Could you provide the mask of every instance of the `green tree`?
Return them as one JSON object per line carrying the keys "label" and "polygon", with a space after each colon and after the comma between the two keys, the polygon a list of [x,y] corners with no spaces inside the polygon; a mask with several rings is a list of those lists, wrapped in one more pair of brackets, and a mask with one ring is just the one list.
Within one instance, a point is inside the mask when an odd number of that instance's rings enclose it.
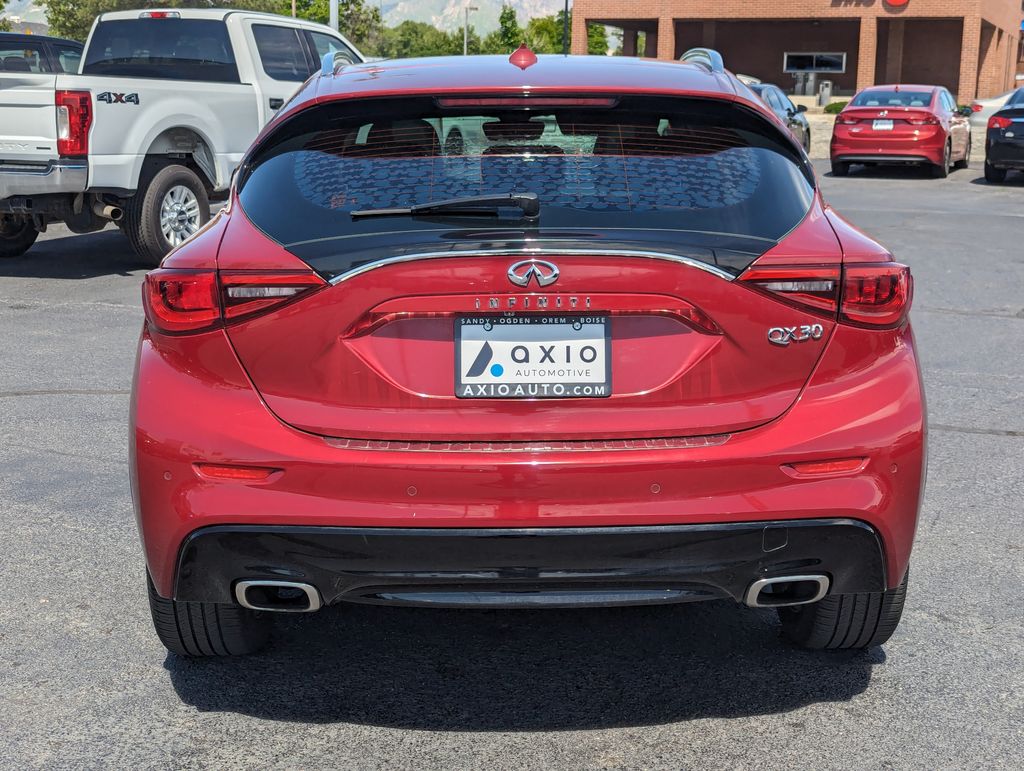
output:
{"label": "green tree", "polygon": [[[9,21],[5,18],[0,18],[0,32],[6,31],[10,31],[11,27]],[[6,4],[6,0],[0,0],[0,13],[3,12]]]}
{"label": "green tree", "polygon": [[[529,46],[537,53],[562,53],[564,36],[564,10],[550,16],[533,18],[528,22],[525,35]],[[588,53],[595,55],[607,55],[609,43],[605,27],[601,25],[588,25]],[[571,31],[571,10],[568,25]]]}
{"label": "green tree", "polygon": [[[131,10],[143,8],[178,7],[189,7],[208,8],[211,4],[205,0],[40,0],[46,9],[47,21],[51,34],[82,40],[86,38],[96,16],[104,12],[118,10]],[[221,7],[276,12],[282,12],[286,1],[290,9],[290,0],[219,0],[216,5]]]}
{"label": "green tree", "polygon": [[[402,58],[461,54],[463,42],[461,30],[457,33],[447,33],[425,23],[408,20],[395,27],[384,29],[381,44],[373,54],[389,58]],[[470,50],[479,49],[479,37],[470,29]]]}
{"label": "green tree", "polygon": [[[375,4],[368,6],[366,0],[339,0],[339,28],[342,33],[366,54],[378,55],[384,34],[383,25],[379,9]],[[296,0],[296,14],[301,18],[328,25],[330,15],[329,0]],[[290,14],[290,0],[277,0],[280,12]]]}
{"label": "green tree", "polygon": [[514,7],[506,4],[502,8],[499,18],[499,27],[484,38],[481,45],[481,52],[492,54],[509,54],[522,45],[525,40],[524,30],[519,26]]}

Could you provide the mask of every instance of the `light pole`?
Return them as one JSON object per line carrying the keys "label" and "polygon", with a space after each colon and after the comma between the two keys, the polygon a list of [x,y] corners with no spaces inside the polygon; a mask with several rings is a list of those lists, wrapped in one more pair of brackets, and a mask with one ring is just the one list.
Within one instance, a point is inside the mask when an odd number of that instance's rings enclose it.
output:
{"label": "light pole", "polygon": [[463,54],[464,56],[468,55],[468,19],[470,11],[478,11],[479,7],[468,5],[464,9],[464,39]]}
{"label": "light pole", "polygon": [[329,7],[329,26],[337,32],[339,28],[339,4],[338,0],[330,0]]}
{"label": "light pole", "polygon": [[569,0],[565,0],[563,20],[563,55],[568,55],[569,51]]}

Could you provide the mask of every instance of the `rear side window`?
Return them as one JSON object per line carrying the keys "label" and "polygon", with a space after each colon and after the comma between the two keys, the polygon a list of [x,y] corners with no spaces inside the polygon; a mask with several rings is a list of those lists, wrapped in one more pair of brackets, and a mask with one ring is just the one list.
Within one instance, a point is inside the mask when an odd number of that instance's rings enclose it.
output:
{"label": "rear side window", "polygon": [[1007,103],[1014,106],[1024,106],[1024,87],[1016,91],[1010,98]]}
{"label": "rear side window", "polygon": [[[793,228],[806,213],[814,194],[809,171],[778,129],[754,112],[718,101],[631,97],[603,101],[602,106],[572,104],[518,108],[476,100],[413,98],[334,103],[310,109],[284,124],[256,150],[240,180],[241,203],[248,216],[265,233],[324,273],[340,273],[362,259],[361,252],[377,257],[439,245],[471,243],[476,232],[503,241],[557,239],[587,247],[610,243],[672,250],[711,243],[758,253]],[[520,192],[536,193],[542,206],[537,220],[454,216],[353,218],[352,211],[400,207],[453,198]]]}
{"label": "rear side window", "polygon": [[4,45],[0,41],[0,72],[40,73],[48,71],[41,45],[32,44]]}
{"label": "rear side window", "polygon": [[858,107],[926,107],[930,105],[932,98],[932,92],[926,91],[866,90],[860,93],[851,101],[851,106]]}
{"label": "rear side window", "polygon": [[252,29],[263,70],[270,78],[281,81],[303,82],[312,73],[298,29],[278,26],[257,24]]}
{"label": "rear side window", "polygon": [[53,48],[57,63],[61,71],[67,73],[78,73],[82,57],[82,48],[68,45],[55,44]]}
{"label": "rear side window", "polygon": [[216,20],[168,18],[103,21],[97,25],[89,45],[82,74],[215,82],[239,82],[238,71],[225,24]]}

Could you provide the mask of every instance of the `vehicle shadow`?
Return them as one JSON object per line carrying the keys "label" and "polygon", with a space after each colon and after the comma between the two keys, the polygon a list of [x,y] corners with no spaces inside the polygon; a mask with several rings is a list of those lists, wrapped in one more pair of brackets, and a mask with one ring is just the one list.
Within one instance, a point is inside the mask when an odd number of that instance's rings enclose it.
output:
{"label": "vehicle shadow", "polygon": [[111,227],[99,232],[81,235],[69,233],[58,237],[41,239],[35,243],[29,251],[20,257],[0,260],[0,276],[7,277],[85,279],[108,275],[128,275],[133,272],[153,268],[143,261],[132,251],[128,239]]}
{"label": "vehicle shadow", "polygon": [[971,180],[971,184],[982,186],[997,190],[1001,188],[1019,188],[1024,187],[1024,172],[1017,172],[1019,173],[1009,172],[1004,181],[1000,183],[991,183],[987,181],[984,176],[979,176]]}
{"label": "vehicle shadow", "polygon": [[270,651],[249,658],[192,660],[169,655],[164,663],[180,699],[202,711],[230,711],[267,719],[319,723],[341,722],[423,730],[501,731],[567,730],[650,725],[710,717],[733,717],[788,712],[810,703],[848,700],[867,689],[873,666],[886,660],[881,648],[865,652],[813,652],[798,649],[781,640],[774,612],[748,609],[723,601],[674,606],[584,610],[480,611],[342,606],[308,616],[290,616],[277,626]]}
{"label": "vehicle shadow", "polygon": [[[855,164],[851,168],[847,178],[867,178],[901,180],[917,180],[940,181],[932,177],[931,168],[927,166],[905,165],[884,165],[868,166]],[[964,173],[960,170],[952,170],[949,178],[954,178],[957,174]],[[840,179],[829,170],[825,176]]]}

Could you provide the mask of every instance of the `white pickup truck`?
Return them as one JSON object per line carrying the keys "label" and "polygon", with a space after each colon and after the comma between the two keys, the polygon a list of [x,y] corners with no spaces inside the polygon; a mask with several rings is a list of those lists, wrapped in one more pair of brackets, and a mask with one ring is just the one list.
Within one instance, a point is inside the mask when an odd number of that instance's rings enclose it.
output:
{"label": "white pickup truck", "polygon": [[229,190],[231,175],[260,129],[330,54],[359,63],[363,58],[353,45],[328,27],[277,15],[241,11],[183,8],[105,13],[97,18],[88,37],[79,74],[0,70],[0,257],[15,257],[27,251],[49,222],[62,221],[74,232],[92,232],[115,220],[140,256],[153,264],[209,220],[209,202]]}

